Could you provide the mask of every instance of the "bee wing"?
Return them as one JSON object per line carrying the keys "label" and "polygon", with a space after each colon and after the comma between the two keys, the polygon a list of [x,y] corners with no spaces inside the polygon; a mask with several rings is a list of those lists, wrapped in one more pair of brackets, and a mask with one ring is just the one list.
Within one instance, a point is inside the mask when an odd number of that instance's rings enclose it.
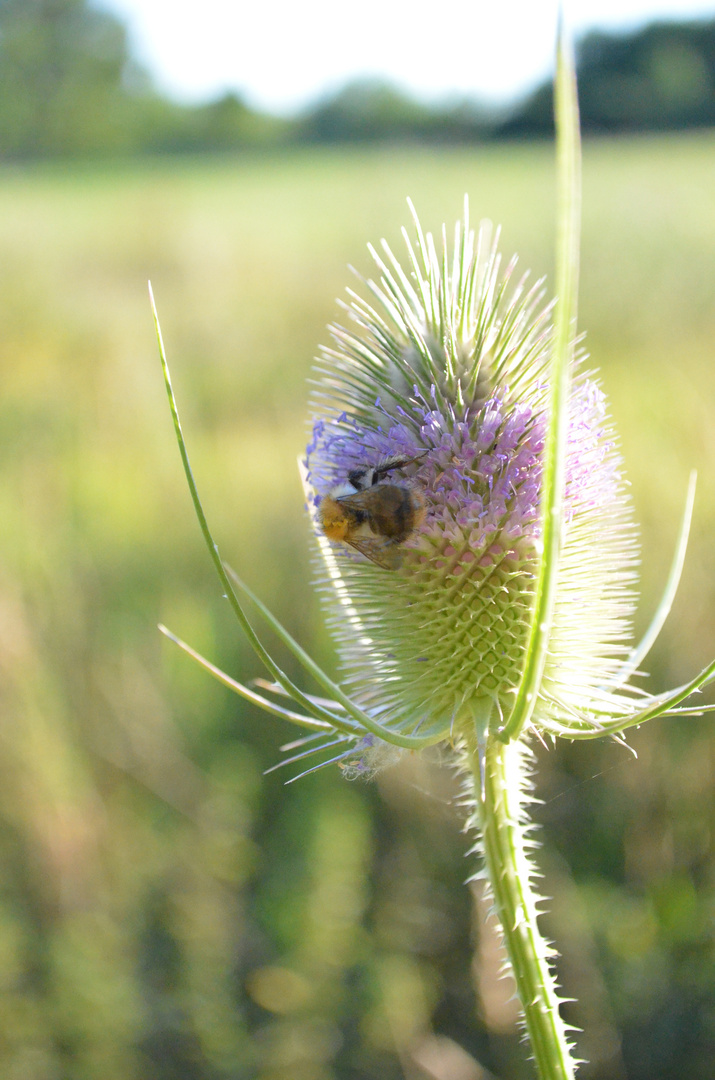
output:
{"label": "bee wing", "polygon": [[359,510],[369,511],[374,502],[375,496],[375,487],[373,486],[343,495],[337,494],[336,501],[349,507]]}
{"label": "bee wing", "polygon": [[422,502],[423,498],[414,484],[407,481],[398,484],[384,484],[376,485],[344,495],[336,495],[336,501],[349,507],[369,513],[381,505],[381,499],[386,497],[385,493],[397,490],[404,492],[409,491],[415,493],[414,497]]}
{"label": "bee wing", "polygon": [[402,556],[399,546],[393,541],[377,536],[366,536],[358,535],[344,541],[372,562],[381,567],[390,570],[398,569],[402,561]]}

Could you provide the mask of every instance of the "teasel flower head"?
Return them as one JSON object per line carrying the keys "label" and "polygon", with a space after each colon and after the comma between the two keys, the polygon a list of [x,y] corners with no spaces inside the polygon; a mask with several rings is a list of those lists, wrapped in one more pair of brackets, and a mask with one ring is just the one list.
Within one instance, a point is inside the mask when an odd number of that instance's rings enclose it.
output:
{"label": "teasel flower head", "polygon": [[[544,543],[543,477],[549,418],[554,327],[542,283],[517,272],[516,257],[504,266],[491,225],[470,230],[466,202],[464,218],[457,226],[451,252],[444,230],[440,250],[414,214],[414,241],[405,230],[406,258],[403,264],[383,241],[382,252],[370,249],[378,271],[344,304],[345,325],[332,326],[333,345],[322,349],[314,376],[312,433],[304,461],[306,488],[318,544],[317,577],[352,697],[389,732],[458,739],[464,723],[503,732],[511,715],[527,661]],[[538,733],[582,738],[625,729],[661,703],[626,684],[641,656],[630,646],[639,552],[631,501],[605,396],[582,351],[576,350],[567,396],[557,570],[540,681],[528,722]],[[379,524],[359,522],[383,485],[400,488],[422,511],[419,521],[400,544],[381,536]],[[327,497],[359,507],[354,540],[335,544],[323,535],[320,506]],[[371,769],[377,757],[373,738],[359,748],[355,769]]]}
{"label": "teasel flower head", "polygon": [[[492,715],[499,723],[508,715],[523,666],[541,546],[540,498],[553,328],[541,283],[517,276],[515,258],[504,268],[488,224],[473,234],[466,216],[456,231],[453,256],[423,235],[415,218],[416,248],[407,236],[408,272],[385,246],[383,258],[373,251],[380,278],[366,282],[371,302],[352,296],[346,308],[349,328],[333,327],[335,347],[322,350],[313,397],[314,427],[305,462],[315,508],[359,466],[378,467],[394,458],[412,463],[377,482],[404,485],[425,500],[426,516],[402,547],[399,567],[384,569],[345,544],[329,546],[321,537],[321,581],[348,680],[363,706],[379,710],[382,724],[411,732],[438,725],[448,734],[467,717]],[[612,677],[629,625],[637,550],[628,499],[602,392],[594,380],[583,373],[575,381],[570,401],[565,505],[568,527],[554,621],[555,645],[547,664],[541,714],[560,717],[589,702],[592,690]]]}

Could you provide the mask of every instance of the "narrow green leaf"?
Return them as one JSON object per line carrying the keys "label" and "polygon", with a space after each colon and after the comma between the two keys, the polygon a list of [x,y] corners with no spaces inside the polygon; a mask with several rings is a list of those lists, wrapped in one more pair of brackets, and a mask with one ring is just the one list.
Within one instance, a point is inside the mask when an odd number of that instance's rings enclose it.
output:
{"label": "narrow green leaf", "polygon": [[715,680],[715,660],[706,667],[691,681],[666,693],[647,698],[641,709],[632,711],[630,715],[599,720],[599,726],[596,730],[580,729],[569,729],[565,726],[559,731],[553,733],[562,735],[568,739],[581,740],[591,739],[620,732],[639,725],[660,716],[671,715],[699,715],[706,712],[715,711],[715,703],[679,710],[675,707],[702,688]]}
{"label": "narrow green leaf", "polygon": [[553,362],[550,379],[549,424],[545,444],[542,489],[542,528],[543,546],[536,584],[534,605],[522,674],[512,711],[498,735],[505,741],[516,738],[530,719],[537,701],[546,658],[558,578],[568,422],[569,397],[577,312],[581,186],[580,177],[580,137],[576,80],[572,50],[560,23],[555,86],[555,111],[558,196],[556,267],[557,297],[555,315]]}
{"label": "narrow green leaf", "polygon": [[671,609],[679,584],[686,553],[693,509],[697,474],[693,471],[690,475],[683,517],[669,574],[661,600],[641,641],[632,651],[622,668],[608,685],[623,685],[637,669],[654,644]]}
{"label": "narrow green leaf", "polygon": [[157,628],[218,681],[246,700],[267,712],[307,728],[313,731],[319,730],[327,733],[335,731],[332,725],[292,711],[279,706],[232,678],[205,658],[161,623]]}
{"label": "narrow green leaf", "polygon": [[226,596],[250,644],[269,672],[295,702],[303,707],[309,715],[349,734],[355,734],[353,724],[310,702],[309,698],[285,675],[264,647],[252,627],[237,597],[229,579],[206,519],[193,475],[183,435],[181,424],[172,384],[157,312],[150,283],[149,285],[150,299],[158,341],[162,368],[178,445],[187,482],[200,528]]}

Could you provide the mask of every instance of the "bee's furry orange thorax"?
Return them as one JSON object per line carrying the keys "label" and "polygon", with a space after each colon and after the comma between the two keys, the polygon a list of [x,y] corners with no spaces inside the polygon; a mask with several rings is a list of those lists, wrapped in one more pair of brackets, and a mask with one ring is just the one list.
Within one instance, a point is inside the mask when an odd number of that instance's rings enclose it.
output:
{"label": "bee's furry orange thorax", "polygon": [[349,529],[349,521],[345,511],[338,500],[330,496],[326,496],[321,500],[318,510],[318,516],[321,529],[328,539],[336,541],[343,541]]}

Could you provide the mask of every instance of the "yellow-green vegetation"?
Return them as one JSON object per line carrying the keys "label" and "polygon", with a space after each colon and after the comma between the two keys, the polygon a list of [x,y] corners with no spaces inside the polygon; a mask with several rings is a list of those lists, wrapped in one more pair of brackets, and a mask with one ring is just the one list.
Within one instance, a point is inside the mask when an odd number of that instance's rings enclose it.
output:
{"label": "yellow-green vegetation", "polygon": [[[225,692],[157,633],[160,620],[230,672],[260,676],[222,601],[188,500],[165,399],[145,284],[152,279],[195,473],[221,552],[303,642],[331,656],[309,585],[309,540],[295,460],[306,444],[306,383],[314,351],[350,278],[345,264],[371,270],[364,242],[384,236],[398,249],[409,194],[427,229],[457,220],[467,191],[473,213],[503,224],[503,250],[538,275],[552,272],[553,165],[550,147],[513,145],[454,151],[352,151],[98,167],[50,167],[0,172],[0,641],[2,750],[0,760],[0,1076],[13,1080],[234,1080],[368,1080],[417,1075],[426,1062],[478,1059],[503,1080],[524,1076],[507,1007],[500,1007],[485,935],[478,973],[470,975],[472,919],[460,884],[469,871],[448,776],[411,761],[370,788],[350,786],[330,769],[284,789],[280,773],[262,777],[292,733]],[[655,722],[632,737],[639,761],[616,746],[580,745],[538,755],[548,893],[573,986],[592,1080],[711,1080],[715,990],[711,905],[715,872],[712,719]],[[649,663],[653,689],[687,679],[712,657],[715,638],[715,197],[714,135],[594,142],[585,147],[581,322],[619,427],[643,536],[643,627],[667,570],[690,467],[701,472],[691,546],[677,606]],[[476,1030],[472,982],[482,998]]]}

